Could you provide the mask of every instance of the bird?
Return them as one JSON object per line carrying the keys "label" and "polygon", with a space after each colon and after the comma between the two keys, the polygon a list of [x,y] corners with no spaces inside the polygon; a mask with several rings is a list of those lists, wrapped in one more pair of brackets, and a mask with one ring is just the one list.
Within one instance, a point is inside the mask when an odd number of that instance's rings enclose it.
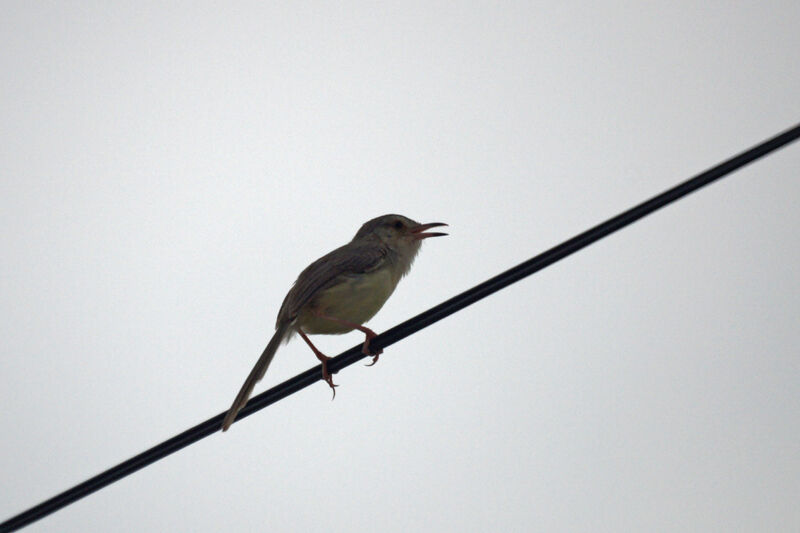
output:
{"label": "bird", "polygon": [[322,364],[322,377],[332,389],[334,399],[336,386],[327,367],[328,357],[315,347],[307,335],[322,334],[342,334],[357,330],[365,334],[362,352],[373,357],[371,365],[376,363],[383,350],[370,348],[370,342],[377,334],[363,325],[379,311],[394,291],[400,279],[408,273],[424,239],[447,235],[446,233],[426,231],[447,224],[439,222],[421,224],[407,217],[396,214],[388,214],[371,219],[362,225],[351,241],[316,260],[302,271],[284,299],[277,316],[275,332],[236,396],[222,423],[221,430],[226,432],[247,402],[256,384],[262,379],[280,345],[290,340],[296,333],[305,341]]}

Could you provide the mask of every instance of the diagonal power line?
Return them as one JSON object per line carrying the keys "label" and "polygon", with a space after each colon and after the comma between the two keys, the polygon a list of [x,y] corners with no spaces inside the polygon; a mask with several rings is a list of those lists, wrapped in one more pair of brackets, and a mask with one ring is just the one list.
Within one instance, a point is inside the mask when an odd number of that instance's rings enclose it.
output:
{"label": "diagonal power line", "polygon": [[[371,340],[370,345],[375,348],[385,348],[426,327],[558,261],[661,208],[800,138],[800,123],[780,134],[757,145],[594,227],[390,329]],[[0,525],[0,532],[14,531],[50,514],[162,458],[218,431],[225,414],[223,412],[55,496],[7,520]],[[254,413],[316,382],[321,379],[321,366],[316,366],[252,398],[240,412],[237,421]],[[336,372],[366,357],[362,352],[360,344],[337,356],[328,362],[330,372]]]}

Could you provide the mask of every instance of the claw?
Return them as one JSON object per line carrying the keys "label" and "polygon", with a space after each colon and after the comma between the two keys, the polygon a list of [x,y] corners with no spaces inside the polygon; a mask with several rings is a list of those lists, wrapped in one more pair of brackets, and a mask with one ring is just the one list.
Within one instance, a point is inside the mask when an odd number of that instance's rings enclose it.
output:
{"label": "claw", "polygon": [[335,398],[336,393],[335,389],[338,385],[334,384],[332,380],[332,374],[328,371],[327,366],[327,360],[322,360],[322,375],[323,379],[330,387],[333,393],[332,398],[332,402]]}
{"label": "claw", "polygon": [[332,393],[332,401],[336,399],[335,398],[336,392],[335,387],[339,387],[338,386],[337,384],[332,384],[332,382],[328,381],[329,386],[331,387]]}
{"label": "claw", "polygon": [[374,336],[367,335],[364,344],[362,348],[362,354],[373,356],[373,359],[371,363],[364,365],[368,367],[373,366],[379,360],[379,355],[383,353],[383,349],[373,350],[370,349],[370,341]]}
{"label": "claw", "polygon": [[375,356],[375,362],[378,356],[383,353],[383,349],[372,350],[370,347],[370,341],[376,335],[370,336],[368,335],[366,338],[364,343],[362,347],[362,353],[366,355]]}

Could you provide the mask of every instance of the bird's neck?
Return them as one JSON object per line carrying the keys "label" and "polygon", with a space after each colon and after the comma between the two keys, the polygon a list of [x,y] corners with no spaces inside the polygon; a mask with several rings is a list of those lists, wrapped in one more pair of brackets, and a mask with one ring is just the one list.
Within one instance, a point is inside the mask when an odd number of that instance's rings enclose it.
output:
{"label": "bird's neck", "polygon": [[419,244],[415,243],[407,249],[397,249],[386,247],[387,255],[387,259],[389,263],[395,283],[399,282],[400,279],[408,273],[420,248]]}

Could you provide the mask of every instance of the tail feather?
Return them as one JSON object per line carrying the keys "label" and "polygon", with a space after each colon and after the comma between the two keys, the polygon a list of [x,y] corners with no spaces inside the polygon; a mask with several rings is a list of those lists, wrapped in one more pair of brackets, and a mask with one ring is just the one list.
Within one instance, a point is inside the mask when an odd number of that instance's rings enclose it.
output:
{"label": "tail feather", "polygon": [[222,432],[227,431],[236,418],[237,414],[246,404],[256,384],[263,378],[279,346],[286,336],[288,329],[288,325],[279,325],[276,331],[245,381],[224,419],[222,425]]}

